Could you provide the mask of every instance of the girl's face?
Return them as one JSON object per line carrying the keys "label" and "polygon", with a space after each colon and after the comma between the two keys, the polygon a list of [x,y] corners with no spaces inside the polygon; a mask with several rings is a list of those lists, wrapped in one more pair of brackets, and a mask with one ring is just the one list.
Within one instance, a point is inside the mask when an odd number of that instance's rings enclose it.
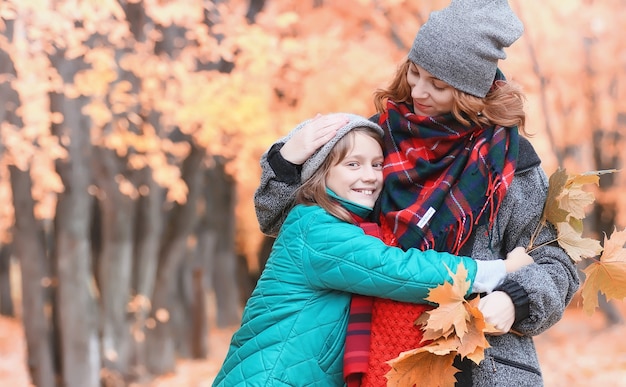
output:
{"label": "girl's face", "polygon": [[415,114],[423,116],[435,116],[449,113],[452,109],[453,103],[453,87],[435,77],[418,65],[410,63],[407,74],[407,80],[411,89],[411,93]]}
{"label": "girl's face", "polygon": [[351,149],[340,162],[330,167],[326,177],[326,186],[341,198],[348,200],[366,207],[373,208],[382,188],[383,178],[382,170],[383,164],[383,153],[380,145],[375,139],[365,133],[355,132]]}

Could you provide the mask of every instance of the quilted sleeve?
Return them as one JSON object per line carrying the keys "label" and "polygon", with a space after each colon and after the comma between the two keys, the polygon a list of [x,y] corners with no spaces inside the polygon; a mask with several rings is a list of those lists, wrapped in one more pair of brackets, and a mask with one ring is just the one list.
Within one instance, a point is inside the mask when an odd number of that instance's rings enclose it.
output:
{"label": "quilted sleeve", "polygon": [[399,248],[387,246],[381,240],[364,234],[360,228],[340,221],[322,222],[315,222],[310,222],[308,228],[301,230],[303,246],[301,257],[303,270],[311,287],[331,289],[366,295],[388,298],[400,301],[423,303],[430,289],[451,280],[447,267],[455,271],[459,263],[463,263],[468,270],[469,289],[476,275],[476,262],[468,257],[460,257],[431,250],[423,252],[413,248],[405,252]]}

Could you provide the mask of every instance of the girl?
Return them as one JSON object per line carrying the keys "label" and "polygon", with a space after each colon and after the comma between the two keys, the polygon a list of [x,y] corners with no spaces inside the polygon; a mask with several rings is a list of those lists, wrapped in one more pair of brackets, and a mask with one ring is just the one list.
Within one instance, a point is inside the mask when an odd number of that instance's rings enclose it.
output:
{"label": "girl", "polygon": [[[416,36],[407,58],[385,90],[376,92],[375,103],[378,113],[372,120],[380,124],[385,132],[384,186],[378,205],[384,241],[404,248],[432,249],[492,260],[517,246],[527,246],[540,219],[547,195],[548,180],[530,143],[518,134],[518,129],[524,134],[525,115],[521,90],[505,80],[498,68],[498,61],[506,57],[504,50],[521,36],[524,27],[505,0],[453,0],[449,6],[431,14]],[[487,321],[499,328],[502,335],[488,337],[490,346],[481,365],[457,362],[457,384],[467,386],[539,386],[543,384],[539,363],[532,338],[558,322],[580,284],[576,269],[566,252],[555,243],[555,228],[544,227],[531,254],[538,265],[530,265],[508,276],[496,290],[481,299],[480,308]],[[332,136],[339,124],[335,122],[320,128],[307,127],[298,135],[274,145],[262,161],[263,173],[255,199],[258,220],[264,233],[274,234],[290,202],[280,201],[280,197],[291,197],[299,185],[297,164],[308,155],[301,143],[320,144]],[[404,351],[421,346],[421,334],[412,324],[427,307],[376,298],[372,310],[370,353],[362,386],[385,386],[386,362]]]}
{"label": "girl", "polygon": [[343,386],[342,357],[348,322],[348,312],[352,293],[386,297],[405,302],[423,302],[430,289],[450,279],[446,266],[455,270],[460,262],[467,268],[475,292],[491,291],[507,273],[533,261],[521,248],[511,252],[508,259],[485,262],[433,251],[407,250],[387,246],[380,240],[365,233],[372,233],[374,224],[363,223],[373,207],[382,188],[382,128],[366,119],[355,115],[335,114],[301,124],[294,132],[309,124],[316,125],[328,118],[343,123],[335,137],[302,164],[303,183],[297,193],[296,204],[284,222],[262,275],[244,310],[241,326],[233,336],[228,353],[213,386]]}

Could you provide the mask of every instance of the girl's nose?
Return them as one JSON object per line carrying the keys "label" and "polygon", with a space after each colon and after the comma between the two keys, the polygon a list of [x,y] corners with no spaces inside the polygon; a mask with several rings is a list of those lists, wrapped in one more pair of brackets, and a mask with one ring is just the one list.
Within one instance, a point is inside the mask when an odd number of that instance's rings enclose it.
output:
{"label": "girl's nose", "polygon": [[365,181],[376,181],[378,172],[373,167],[369,166],[365,168],[364,167],[363,172],[362,179]]}

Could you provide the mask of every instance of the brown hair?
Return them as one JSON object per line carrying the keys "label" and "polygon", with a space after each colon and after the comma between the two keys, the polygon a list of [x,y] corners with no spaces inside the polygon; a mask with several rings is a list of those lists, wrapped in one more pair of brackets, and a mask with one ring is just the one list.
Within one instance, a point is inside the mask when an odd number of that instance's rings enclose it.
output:
{"label": "brown hair", "polygon": [[[472,124],[481,125],[500,125],[506,127],[517,126],[521,133],[527,136],[530,134],[525,130],[525,116],[524,105],[525,97],[519,86],[506,81],[496,81],[494,86],[483,99],[453,88],[453,107],[451,112],[458,121],[467,127]],[[407,73],[412,62],[407,58],[398,68],[394,77],[386,89],[378,89],[374,94],[374,105],[379,113],[385,112],[387,99],[395,102],[412,104],[411,89],[407,80]]]}
{"label": "brown hair", "polygon": [[354,145],[354,139],[357,133],[362,133],[367,135],[376,140],[382,148],[383,146],[383,140],[379,133],[373,129],[368,127],[357,127],[345,134],[333,147],[324,161],[311,177],[300,186],[296,192],[295,204],[318,205],[334,216],[349,223],[355,223],[351,215],[333,199],[327,194],[326,180],[329,170],[334,166],[340,163],[352,149]]}

